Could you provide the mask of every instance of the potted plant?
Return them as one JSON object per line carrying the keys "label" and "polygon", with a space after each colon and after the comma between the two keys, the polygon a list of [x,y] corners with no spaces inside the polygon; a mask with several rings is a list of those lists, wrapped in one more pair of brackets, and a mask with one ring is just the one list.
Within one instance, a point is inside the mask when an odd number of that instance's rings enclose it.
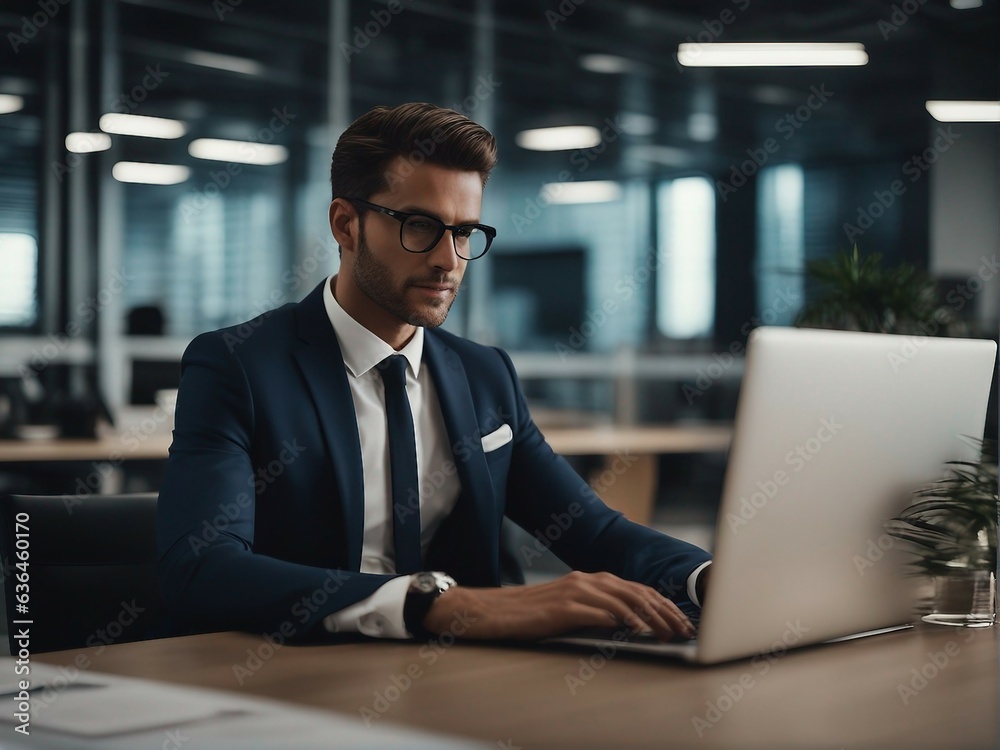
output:
{"label": "potted plant", "polygon": [[914,555],[913,564],[917,571],[931,577],[934,585],[932,611],[923,617],[925,621],[942,624],[982,627],[992,625],[996,618],[996,587],[998,520],[998,470],[997,440],[986,439],[972,441],[981,448],[979,461],[950,461],[946,465],[951,467],[950,475],[916,491],[916,500],[899,515],[885,524],[887,533],[906,542]]}
{"label": "potted plant", "polygon": [[797,326],[885,333],[960,336],[968,335],[967,325],[950,308],[942,305],[935,281],[928,275],[906,262],[892,268],[881,267],[882,255],[875,253],[861,258],[856,243],[851,254],[841,253],[831,258],[817,259],[807,263],[805,272],[811,287],[808,301],[794,322]]}

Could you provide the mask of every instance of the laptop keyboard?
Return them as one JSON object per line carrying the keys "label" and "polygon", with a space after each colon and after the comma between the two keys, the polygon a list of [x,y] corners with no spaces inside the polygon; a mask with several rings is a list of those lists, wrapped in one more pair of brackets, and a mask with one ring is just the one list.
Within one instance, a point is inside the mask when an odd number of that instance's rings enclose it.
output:
{"label": "laptop keyboard", "polygon": [[614,627],[587,627],[569,632],[559,637],[568,638],[582,638],[600,640],[609,640],[640,644],[685,643],[694,640],[680,636],[676,636],[667,641],[663,641],[651,632],[633,633]]}

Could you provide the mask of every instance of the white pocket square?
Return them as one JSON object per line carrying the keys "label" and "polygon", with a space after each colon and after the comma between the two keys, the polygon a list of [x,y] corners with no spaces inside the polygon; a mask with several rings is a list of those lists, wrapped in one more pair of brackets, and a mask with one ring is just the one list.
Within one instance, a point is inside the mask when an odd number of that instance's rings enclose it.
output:
{"label": "white pocket square", "polygon": [[512,430],[508,424],[504,424],[499,428],[490,434],[485,435],[481,438],[482,446],[484,453],[491,452],[501,447],[511,441],[513,436]]}

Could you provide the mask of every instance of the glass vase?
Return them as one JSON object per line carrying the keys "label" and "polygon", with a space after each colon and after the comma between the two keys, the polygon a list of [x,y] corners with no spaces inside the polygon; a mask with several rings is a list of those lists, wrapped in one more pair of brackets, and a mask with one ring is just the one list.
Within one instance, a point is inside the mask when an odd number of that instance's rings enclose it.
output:
{"label": "glass vase", "polygon": [[963,627],[990,627],[996,622],[996,581],[995,572],[988,570],[970,570],[966,569],[947,574],[933,576],[933,593],[931,603],[931,612],[923,616],[922,620],[928,623]]}

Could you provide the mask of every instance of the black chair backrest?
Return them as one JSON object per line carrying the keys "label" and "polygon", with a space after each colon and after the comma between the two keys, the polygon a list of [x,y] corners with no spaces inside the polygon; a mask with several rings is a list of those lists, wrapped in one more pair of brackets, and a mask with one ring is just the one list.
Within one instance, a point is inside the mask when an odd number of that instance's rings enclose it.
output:
{"label": "black chair backrest", "polygon": [[[44,496],[8,495],[0,499],[0,552],[11,654],[18,654],[18,630],[29,628],[30,653],[136,641],[156,636],[155,629],[164,622],[165,614],[157,582],[157,559],[155,539],[156,493],[110,496]],[[26,589],[17,587],[24,579],[23,572],[27,572],[27,600],[19,599]],[[27,627],[14,622],[25,619],[33,621]]]}

